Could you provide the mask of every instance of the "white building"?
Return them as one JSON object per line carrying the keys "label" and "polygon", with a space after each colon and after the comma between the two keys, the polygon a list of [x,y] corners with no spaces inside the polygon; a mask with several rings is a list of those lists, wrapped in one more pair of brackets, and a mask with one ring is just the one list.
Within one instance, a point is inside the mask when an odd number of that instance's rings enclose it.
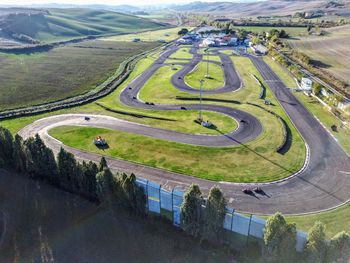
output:
{"label": "white building", "polygon": [[311,95],[312,91],[312,85],[313,83],[311,79],[307,78],[302,78],[300,85],[300,87],[303,91],[303,92],[309,96]]}
{"label": "white building", "polygon": [[216,44],[214,40],[215,39],[210,38],[207,38],[203,40],[202,45],[204,47],[216,46],[214,45]]}

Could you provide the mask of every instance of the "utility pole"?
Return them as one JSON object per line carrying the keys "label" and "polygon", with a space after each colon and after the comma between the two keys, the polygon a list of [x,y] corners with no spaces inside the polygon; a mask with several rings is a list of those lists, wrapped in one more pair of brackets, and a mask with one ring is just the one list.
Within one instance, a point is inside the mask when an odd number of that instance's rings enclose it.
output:
{"label": "utility pole", "polygon": [[209,52],[208,47],[205,51],[207,55],[207,67],[206,76],[204,77],[208,78],[210,77],[209,74]]}
{"label": "utility pole", "polygon": [[201,79],[200,82],[200,105],[199,116],[199,120],[202,121],[203,121],[202,116],[202,91],[204,80],[205,79]]}

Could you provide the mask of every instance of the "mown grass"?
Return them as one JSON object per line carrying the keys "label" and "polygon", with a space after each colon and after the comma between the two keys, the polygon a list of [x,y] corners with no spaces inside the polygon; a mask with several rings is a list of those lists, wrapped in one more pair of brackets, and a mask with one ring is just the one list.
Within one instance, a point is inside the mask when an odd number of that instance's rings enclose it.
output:
{"label": "mown grass", "polygon": [[193,58],[193,54],[190,53],[190,48],[181,48],[179,49],[168,58],[172,59],[170,58],[185,59],[191,59]]}
{"label": "mown grass", "polygon": [[223,87],[225,83],[224,76],[224,72],[221,66],[218,65],[213,63],[209,63],[208,71],[209,75],[207,78],[206,74],[207,76],[207,67],[208,63],[201,61],[193,71],[186,75],[185,80],[186,83],[191,87],[199,89],[200,87],[200,80],[204,80],[203,87],[203,89],[214,89],[218,88]]}
{"label": "mown grass", "polygon": [[350,203],[337,209],[326,212],[316,214],[299,216],[286,216],[286,220],[297,224],[298,228],[302,230],[307,232],[313,225],[316,221],[320,221],[326,225],[326,235],[329,239],[339,232],[344,230],[350,234],[350,221],[348,220],[350,217]]}
{"label": "mown grass", "polygon": [[122,61],[129,57],[157,46],[157,43],[133,43],[109,41],[101,41],[96,40],[64,46],[53,49],[47,52],[24,55],[11,55],[0,52],[0,64],[5,66],[0,68],[0,111],[7,109],[39,104],[62,99],[84,93],[89,91],[105,81],[108,77],[114,73]]}
{"label": "mown grass", "polygon": [[[313,115],[317,117],[320,122],[326,127],[329,132],[333,134],[339,143],[346,152],[350,155],[350,132],[349,128],[340,128],[342,123],[337,117],[336,117],[324,106],[315,98],[306,96],[304,93],[300,92],[301,93],[293,93],[297,98]],[[291,75],[287,72],[276,62],[271,59],[266,57],[265,60],[271,67],[281,79],[285,84],[286,86],[291,87],[295,87],[296,83],[292,86],[295,82]],[[336,132],[331,129],[331,125],[337,125],[338,129]]]}

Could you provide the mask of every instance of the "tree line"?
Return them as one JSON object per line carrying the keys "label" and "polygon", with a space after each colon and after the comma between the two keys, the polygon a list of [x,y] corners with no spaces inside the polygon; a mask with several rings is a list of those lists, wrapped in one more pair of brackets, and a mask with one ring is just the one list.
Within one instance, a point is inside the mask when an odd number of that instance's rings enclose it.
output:
{"label": "tree line", "polygon": [[17,135],[13,138],[12,134],[6,129],[0,126],[0,168],[9,168],[27,175],[31,178],[40,180],[62,189],[79,195],[102,204],[108,204],[122,208],[126,211],[134,214],[141,215],[146,213],[146,196],[142,187],[136,184],[136,178],[134,174],[128,175],[124,173],[112,174],[104,157],[102,157],[99,165],[92,162],[78,162],[73,154],[61,148],[56,159],[52,150],[47,147],[38,134],[23,141],[21,136]]}
{"label": "tree line", "polygon": [[[144,189],[136,183],[136,178],[134,174],[129,175],[122,173],[113,174],[109,168],[106,160],[103,156],[98,165],[92,162],[78,162],[72,154],[61,148],[56,159],[52,150],[47,147],[38,134],[24,141],[20,135],[13,137],[10,131],[0,126],[0,168],[9,168],[27,175],[33,179],[44,181],[54,186],[108,206],[119,208],[133,215],[140,216],[146,215],[147,199]],[[282,214],[277,213],[266,220],[262,250],[261,262],[282,262],[290,263],[294,262],[347,263],[350,257],[350,236],[344,232],[340,232],[330,240],[326,240],[325,227],[322,223],[318,222],[310,229],[304,253],[296,253],[296,225],[287,223]],[[210,189],[207,199],[205,199],[198,185],[191,185],[186,192],[181,207],[181,227],[185,232],[201,241],[205,240],[217,244],[225,243],[225,231],[223,227],[226,211],[227,202],[221,189],[215,185]]]}

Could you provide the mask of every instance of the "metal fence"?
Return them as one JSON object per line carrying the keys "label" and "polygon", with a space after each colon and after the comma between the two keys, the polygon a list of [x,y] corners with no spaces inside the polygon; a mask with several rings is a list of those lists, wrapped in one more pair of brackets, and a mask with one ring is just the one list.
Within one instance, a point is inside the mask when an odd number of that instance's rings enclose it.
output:
{"label": "metal fence", "polygon": [[[181,207],[183,200],[184,192],[174,189],[169,191],[161,187],[160,185],[142,178],[137,178],[137,184],[144,189],[147,199],[147,211],[165,217],[173,223],[173,225],[180,227],[181,223]],[[266,220],[255,216],[254,215],[248,216],[235,212],[233,208],[226,208],[226,213],[223,225],[223,228],[230,232],[247,238],[247,240],[251,237],[259,240],[263,240],[264,230]],[[304,232],[297,231],[297,239],[296,248],[300,253],[304,248],[306,242],[307,236]]]}

